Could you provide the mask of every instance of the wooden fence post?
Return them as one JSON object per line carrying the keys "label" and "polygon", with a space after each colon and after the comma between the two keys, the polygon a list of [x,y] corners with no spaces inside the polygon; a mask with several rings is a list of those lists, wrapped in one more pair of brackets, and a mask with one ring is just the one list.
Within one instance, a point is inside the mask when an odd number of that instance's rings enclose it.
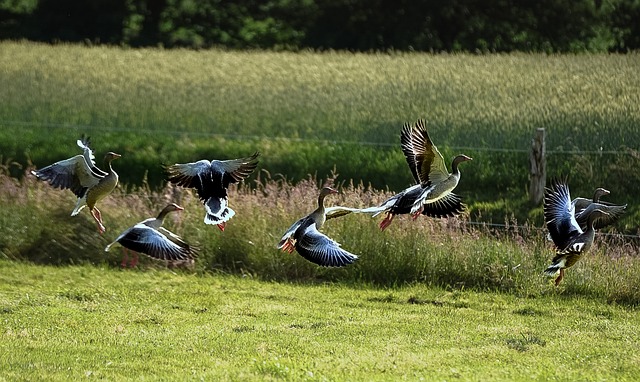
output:
{"label": "wooden fence post", "polygon": [[532,141],[532,146],[530,154],[530,175],[529,198],[532,203],[538,204],[542,201],[544,194],[546,175],[545,143],[545,128],[537,128],[536,133]]}

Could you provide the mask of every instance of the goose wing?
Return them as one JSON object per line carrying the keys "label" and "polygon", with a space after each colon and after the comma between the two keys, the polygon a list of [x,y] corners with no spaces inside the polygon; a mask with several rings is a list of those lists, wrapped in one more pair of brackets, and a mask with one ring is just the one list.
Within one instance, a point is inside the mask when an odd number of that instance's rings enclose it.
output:
{"label": "goose wing", "polygon": [[317,230],[314,222],[300,227],[296,233],[296,238],[295,247],[298,253],[307,260],[324,267],[342,267],[350,264],[357,260],[357,256],[340,248],[340,244],[336,242]]}
{"label": "goose wing", "polygon": [[462,201],[461,197],[453,193],[450,193],[434,202],[424,204],[422,214],[427,216],[436,218],[451,217],[457,216],[463,212],[466,208]]}
{"label": "goose wing", "polygon": [[[193,255],[190,248],[181,246],[170,240],[164,235],[157,230],[141,223],[139,223],[124,232],[114,241],[119,243],[126,248],[138,252],[143,253],[153,258],[161,260],[183,260],[192,259]],[[113,243],[105,248],[106,252]]]}
{"label": "goose wing", "polygon": [[194,188],[198,191],[199,198],[204,201],[211,196],[212,180],[212,171],[211,162],[207,160],[200,160],[200,161],[181,164],[176,164],[166,167],[166,172],[168,176],[168,180],[172,183],[183,187]]}
{"label": "goose wing", "polygon": [[326,219],[330,219],[339,217],[347,215],[353,213],[362,213],[363,209],[339,206],[333,206],[331,207],[325,208],[325,215]]}
{"label": "goose wing", "polygon": [[77,144],[83,151],[83,155],[87,164],[90,166],[92,172],[98,175],[104,177],[108,173],[100,169],[96,166],[94,153],[90,147],[90,138],[84,135],[81,139],[77,140]]}
{"label": "goose wing", "polygon": [[585,208],[579,211],[577,210],[575,217],[577,222],[583,231],[586,230],[588,217],[592,211],[598,209],[607,213],[594,221],[594,229],[601,229],[616,222],[625,212],[627,205],[616,205],[606,202],[600,202],[596,203],[592,202]]}
{"label": "goose wing", "polygon": [[405,123],[402,128],[401,135],[401,148],[414,179],[416,183],[421,183],[419,175],[419,168],[416,159],[412,138],[412,127],[409,123]]}
{"label": "goose wing", "polygon": [[589,207],[593,202],[593,201],[594,200],[581,197],[576,197],[578,198],[573,199],[572,203],[575,209],[577,215],[581,211]]}
{"label": "goose wing", "polygon": [[237,183],[247,178],[257,167],[259,152],[255,152],[251,157],[230,160],[218,161],[212,161],[212,167],[218,166],[222,171],[222,185],[225,189],[232,183]]}
{"label": "goose wing", "polygon": [[70,189],[77,197],[82,197],[87,189],[96,186],[104,176],[94,173],[91,169],[86,160],[84,155],[76,155],[75,157],[60,161],[36,171],[31,172],[39,179],[47,181],[52,187],[63,189]]}
{"label": "goose wing", "polygon": [[430,138],[426,128],[424,120],[418,120],[412,131],[411,137],[419,179],[422,184],[434,184],[442,182],[447,179],[450,175],[448,171],[442,155],[434,144]]}
{"label": "goose wing", "polygon": [[558,250],[562,251],[568,247],[571,243],[573,238],[583,233],[583,232],[576,220],[575,215],[575,209],[571,201],[569,189],[566,183],[562,181],[554,180],[550,188],[545,188],[544,205],[544,213],[546,225],[552,239]]}
{"label": "goose wing", "polygon": [[177,235],[163,227],[158,227],[157,232],[166,237],[166,239],[172,242],[178,246],[185,249],[189,251],[192,257],[197,257],[197,247],[190,245],[184,241],[181,237]]}

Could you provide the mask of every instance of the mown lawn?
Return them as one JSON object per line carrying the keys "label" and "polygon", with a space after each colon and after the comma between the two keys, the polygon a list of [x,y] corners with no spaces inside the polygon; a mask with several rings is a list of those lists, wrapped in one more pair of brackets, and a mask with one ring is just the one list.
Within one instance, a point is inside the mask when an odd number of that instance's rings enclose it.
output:
{"label": "mown lawn", "polygon": [[194,274],[149,268],[144,271],[95,266],[50,267],[2,260],[0,264],[0,317],[2,324],[0,375],[2,380],[76,380],[80,379],[135,380],[394,380],[590,380],[637,380],[640,376],[639,333],[640,321],[637,309],[610,304],[600,299],[561,294],[550,288],[535,297],[428,287],[419,283],[402,287],[377,288],[362,284],[322,283],[318,284],[265,282],[246,277],[207,273]]}

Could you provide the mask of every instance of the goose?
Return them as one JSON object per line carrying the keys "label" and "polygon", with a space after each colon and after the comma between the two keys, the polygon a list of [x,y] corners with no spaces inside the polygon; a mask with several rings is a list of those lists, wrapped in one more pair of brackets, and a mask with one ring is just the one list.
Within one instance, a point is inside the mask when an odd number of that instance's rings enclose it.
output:
{"label": "goose", "polygon": [[600,197],[611,194],[609,190],[599,187],[594,192],[593,199],[590,199],[579,197],[572,200],[572,204],[575,208],[575,217],[578,224],[584,232],[588,227],[588,217],[594,209],[598,209],[607,212],[608,216],[604,216],[596,220],[594,226],[596,230],[601,229],[616,222],[625,212],[627,205],[616,205],[608,202],[600,201]]}
{"label": "goose", "polygon": [[172,165],[166,168],[168,179],[171,183],[184,187],[196,189],[205,209],[204,224],[217,225],[220,230],[224,231],[226,222],[235,215],[235,211],[229,207],[227,189],[230,184],[239,182],[247,178],[257,167],[259,153],[255,152],[251,157],[228,160],[202,160],[190,163]]}
{"label": "goose", "polygon": [[93,218],[97,223],[99,234],[104,233],[106,229],[102,220],[101,213],[96,205],[101,200],[111,193],[118,183],[118,176],[112,167],[111,162],[122,156],[113,152],[108,152],[104,158],[105,165],[108,171],[103,171],[96,167],[94,155],[89,145],[90,141],[88,137],[83,137],[77,141],[77,145],[83,150],[83,155],[77,155],[68,159],[60,161],[36,171],[31,171],[31,174],[42,180],[46,181],[55,188],[64,189],[70,189],[78,198],[76,205],[70,216],[76,216],[84,207],[88,207]]}
{"label": "goose", "polygon": [[197,249],[184,241],[181,237],[162,227],[163,221],[168,214],[175,211],[182,211],[184,208],[174,203],[170,203],[160,212],[156,218],[149,218],[138,223],[122,232],[114,241],[105,247],[105,252],[108,252],[115,243],[119,243],[125,249],[125,255],[122,262],[122,267],[126,266],[128,257],[127,250],[134,251],[134,258],[130,265],[132,267],[136,266],[138,258],[137,253],[143,253],[154,259],[177,262],[192,260],[197,257]]}
{"label": "goose", "polygon": [[608,218],[610,214],[600,209],[592,209],[587,216],[586,229],[582,229],[576,220],[575,211],[575,205],[571,202],[569,187],[564,180],[554,180],[550,188],[545,188],[544,204],[543,209],[547,228],[556,248],[556,254],[552,260],[551,265],[545,269],[544,274],[550,277],[556,277],[554,285],[558,286],[564,276],[564,270],[574,265],[590,248],[594,241],[596,220],[603,218]]}
{"label": "goose", "polygon": [[330,187],[324,187],[320,192],[317,201],[318,205],[317,209],[297,221],[285,232],[280,241],[277,248],[285,252],[292,253],[294,249],[303,257],[311,262],[324,267],[342,267],[351,264],[359,258],[357,256],[341,248],[339,243],[338,243],[319,231],[327,219],[334,218],[358,211],[359,210],[340,206],[325,208],[324,203],[325,197],[331,194],[337,194],[338,191]]}
{"label": "goose", "polygon": [[458,167],[460,163],[473,159],[462,154],[455,157],[452,162],[452,174],[448,172],[442,155],[429,137],[424,120],[418,120],[413,126],[407,123],[403,125],[401,136],[401,147],[416,184],[387,199],[381,205],[363,210],[376,216],[382,212],[386,212],[386,217],[380,223],[381,230],[386,229],[391,223],[395,215],[410,213],[415,220],[420,214],[437,218],[457,216],[464,211],[465,207],[462,203],[462,198],[452,192],[458,184],[460,177]]}

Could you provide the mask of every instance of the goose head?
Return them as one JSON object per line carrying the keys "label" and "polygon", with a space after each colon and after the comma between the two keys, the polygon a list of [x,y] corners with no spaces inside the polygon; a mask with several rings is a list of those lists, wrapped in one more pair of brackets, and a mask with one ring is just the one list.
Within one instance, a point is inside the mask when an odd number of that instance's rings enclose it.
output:
{"label": "goose head", "polygon": [[174,203],[170,203],[163,209],[167,211],[167,212],[180,211],[184,210],[184,208]]}
{"label": "goose head", "polygon": [[457,171],[457,168],[460,163],[467,161],[471,161],[473,159],[472,158],[466,155],[462,154],[458,155],[453,159],[452,165],[452,169],[454,172]]}
{"label": "goose head", "polygon": [[324,197],[325,196],[332,194],[336,194],[340,192],[334,189],[335,188],[327,187],[323,187],[323,188],[320,193],[320,195]]}
{"label": "goose head", "polygon": [[111,162],[112,160],[117,159],[121,157],[121,155],[113,152],[108,152],[105,156],[104,158],[105,162]]}
{"label": "goose head", "polygon": [[600,198],[600,197],[605,196],[610,194],[610,191],[606,189],[599,187],[594,192],[593,200],[594,202],[598,202]]}
{"label": "goose head", "polygon": [[163,220],[166,215],[171,212],[184,210],[184,208],[174,203],[170,203],[159,213],[158,218],[158,219]]}

